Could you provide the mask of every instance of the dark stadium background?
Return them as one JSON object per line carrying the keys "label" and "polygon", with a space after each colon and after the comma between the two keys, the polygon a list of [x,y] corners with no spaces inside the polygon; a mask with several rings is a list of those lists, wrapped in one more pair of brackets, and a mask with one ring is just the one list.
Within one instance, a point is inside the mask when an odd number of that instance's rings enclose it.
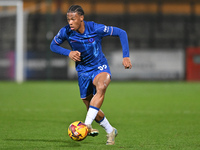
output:
{"label": "dark stadium background", "polygon": [[[102,42],[104,52],[111,66],[111,70],[113,74],[113,79],[120,80],[130,79],[131,80],[200,80],[200,52],[198,47],[200,46],[200,2],[197,0],[24,0],[25,26],[24,35],[25,33],[24,45],[25,57],[24,76],[24,80],[61,80],[76,79],[76,73],[74,69],[74,64],[66,57],[55,54],[50,51],[49,45],[54,35],[56,35],[60,28],[67,25],[66,12],[70,5],[75,4],[81,5],[85,11],[85,21],[93,21],[107,25],[119,27],[127,31],[129,40],[130,49],[133,65],[133,69],[129,72],[118,71],[118,65],[122,70],[121,61],[121,45],[118,38],[108,37],[104,38]],[[14,64],[15,60],[15,40],[13,37],[16,29],[9,26],[6,19],[1,17],[1,29],[0,43],[1,47],[0,76],[0,80],[15,80],[15,68]],[[6,18],[15,26],[15,16]],[[10,65],[5,67],[4,58],[8,58],[9,54]],[[11,8],[5,7],[0,7],[0,11],[5,10]],[[63,46],[70,49],[69,45],[66,42]],[[8,30],[13,34],[4,34]],[[163,65],[157,67],[157,65],[163,61]],[[169,57],[164,54],[169,52]],[[166,56],[165,62],[162,58]],[[156,59],[161,55],[160,59]],[[172,58],[172,56],[180,58]]]}

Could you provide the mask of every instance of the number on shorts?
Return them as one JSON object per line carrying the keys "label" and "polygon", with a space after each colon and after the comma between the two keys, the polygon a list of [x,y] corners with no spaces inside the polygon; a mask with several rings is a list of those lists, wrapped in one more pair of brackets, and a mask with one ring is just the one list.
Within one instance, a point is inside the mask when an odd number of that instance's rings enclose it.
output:
{"label": "number on shorts", "polygon": [[103,66],[99,66],[98,69],[102,71],[102,70],[107,69],[107,65],[101,65]]}

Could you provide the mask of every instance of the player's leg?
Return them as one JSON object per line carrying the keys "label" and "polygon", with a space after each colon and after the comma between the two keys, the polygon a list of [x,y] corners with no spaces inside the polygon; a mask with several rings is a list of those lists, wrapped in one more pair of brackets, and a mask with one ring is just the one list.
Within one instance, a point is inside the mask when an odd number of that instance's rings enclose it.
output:
{"label": "player's leg", "polygon": [[96,88],[96,93],[92,98],[90,102],[89,107],[86,118],[85,123],[86,124],[92,124],[93,121],[96,117],[98,113],[103,102],[106,90],[106,89],[108,86],[110,82],[110,75],[106,72],[102,72],[100,73],[94,78],[93,83]]}
{"label": "player's leg", "polygon": [[[82,99],[85,105],[86,105],[87,111],[88,111],[90,104],[90,102],[93,96],[93,94],[90,94],[89,96],[83,99]],[[88,135],[91,136],[96,136],[100,133],[99,132],[97,129],[93,129],[91,125],[88,125],[89,131]],[[103,121],[104,115],[104,114],[100,109],[98,113],[97,114],[97,115],[95,119],[98,124],[102,119]]]}
{"label": "player's leg", "polygon": [[[102,110],[99,110],[95,119],[96,122],[100,124],[100,126],[102,126],[108,134],[112,133],[113,130],[113,128],[108,121],[104,114]],[[93,129],[91,125],[88,125],[89,129],[90,127],[88,135],[91,136],[96,136],[100,133],[99,132],[97,129]],[[91,98],[92,100],[93,94],[92,94],[87,97],[83,99],[82,99],[84,103],[86,106],[87,110],[89,109]],[[107,136],[110,137],[112,136]],[[114,138],[109,138],[112,139]],[[112,135],[114,134],[110,134]],[[108,143],[110,143],[109,141]]]}
{"label": "player's leg", "polygon": [[[89,96],[83,99],[82,99],[85,105],[86,105],[87,111],[88,111],[90,104],[91,99],[93,98],[93,94],[90,94]],[[100,111],[98,112],[96,117],[95,120],[96,122],[100,122],[104,117],[104,114],[102,110],[98,110]]]}
{"label": "player's leg", "polygon": [[[86,73],[78,73],[78,81],[80,94],[81,98],[86,106],[86,107],[88,111],[89,105],[89,104],[93,96],[93,91],[92,76],[91,78],[92,73],[88,72]],[[98,135],[99,131],[95,129],[92,129],[92,128],[91,124],[85,124],[88,126],[89,132],[88,130],[88,135],[94,136]]]}
{"label": "player's leg", "polygon": [[104,113],[100,110],[100,108],[104,100],[106,90],[111,80],[110,81],[110,76],[108,73],[104,72],[98,74],[95,78],[93,82],[93,83],[96,87],[96,93],[92,98],[90,103],[88,107],[88,111],[87,116],[85,122],[86,124],[90,124],[92,123],[94,119],[106,130],[107,134],[107,139],[108,137],[107,144],[108,145],[113,145],[115,141],[115,137],[117,136],[117,130],[111,126],[109,122],[105,116],[104,117]]}
{"label": "player's leg", "polygon": [[[104,100],[106,90],[111,80],[110,74],[106,73],[107,72],[103,72],[99,74],[95,77],[93,83],[96,87],[96,93],[92,99],[90,105],[94,106],[98,108],[100,108]],[[112,127],[106,117],[103,118],[103,119],[99,121],[99,124],[106,130],[107,134],[107,145],[113,145],[115,142],[115,137],[116,137],[118,133],[116,129]]]}
{"label": "player's leg", "polygon": [[104,100],[106,90],[111,80],[110,74],[109,74],[106,72],[102,72],[100,73],[94,78],[93,83],[96,88],[96,93],[93,97],[90,104],[91,105],[95,107],[100,108]]}
{"label": "player's leg", "polygon": [[[88,129],[88,136],[93,136],[93,137],[98,135],[99,133],[100,132],[96,129],[93,129],[91,124],[88,125],[87,123]],[[82,99],[85,105],[86,105],[87,111],[88,111],[91,99],[92,99],[93,95],[94,94],[90,94],[90,95],[83,99]],[[97,117],[99,113],[100,114],[99,112],[97,115]]]}
{"label": "player's leg", "polygon": [[[100,124],[103,120],[104,120],[105,116],[102,110],[99,110],[99,111],[96,116],[95,121]],[[93,96],[93,94],[89,95],[87,98],[83,99],[82,99],[85,105],[86,105],[87,111],[88,111],[90,104],[90,102]]]}

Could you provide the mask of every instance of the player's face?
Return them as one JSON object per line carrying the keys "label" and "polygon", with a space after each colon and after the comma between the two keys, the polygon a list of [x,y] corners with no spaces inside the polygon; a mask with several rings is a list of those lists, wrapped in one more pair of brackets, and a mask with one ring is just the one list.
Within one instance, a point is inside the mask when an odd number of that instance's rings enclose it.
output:
{"label": "player's face", "polygon": [[79,15],[78,13],[67,13],[67,20],[70,26],[71,30],[78,31],[80,30],[78,29],[80,29],[84,18],[83,15]]}

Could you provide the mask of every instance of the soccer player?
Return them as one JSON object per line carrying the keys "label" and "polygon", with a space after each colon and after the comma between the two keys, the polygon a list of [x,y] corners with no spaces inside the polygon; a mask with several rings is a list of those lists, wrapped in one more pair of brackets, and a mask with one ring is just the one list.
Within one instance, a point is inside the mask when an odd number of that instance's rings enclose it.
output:
{"label": "soccer player", "polygon": [[[90,136],[94,136],[98,135],[99,131],[97,129],[93,129],[91,125],[94,120],[98,123],[104,128],[107,133],[107,145],[113,145],[115,142],[115,138],[118,134],[117,130],[111,125],[100,108],[104,100],[105,93],[108,86],[111,80],[111,74],[109,66],[105,57],[102,51],[101,41],[103,37],[108,36],[118,36],[121,42],[123,54],[123,61],[122,63],[125,69],[131,69],[132,65],[129,56],[129,48],[127,35],[125,31],[119,28],[110,26],[106,26],[102,24],[98,24],[94,22],[84,21],[84,12],[81,6],[77,5],[72,5],[67,12],[67,17],[68,25],[60,29],[58,33],[54,38],[51,43],[50,47],[53,52],[63,55],[67,56],[71,59],[76,62],[76,69],[78,73],[78,81],[80,93],[81,98],[85,104],[87,109],[87,113],[85,123],[88,127]],[[71,51],[60,46],[64,41],[68,42],[72,49]]]}

